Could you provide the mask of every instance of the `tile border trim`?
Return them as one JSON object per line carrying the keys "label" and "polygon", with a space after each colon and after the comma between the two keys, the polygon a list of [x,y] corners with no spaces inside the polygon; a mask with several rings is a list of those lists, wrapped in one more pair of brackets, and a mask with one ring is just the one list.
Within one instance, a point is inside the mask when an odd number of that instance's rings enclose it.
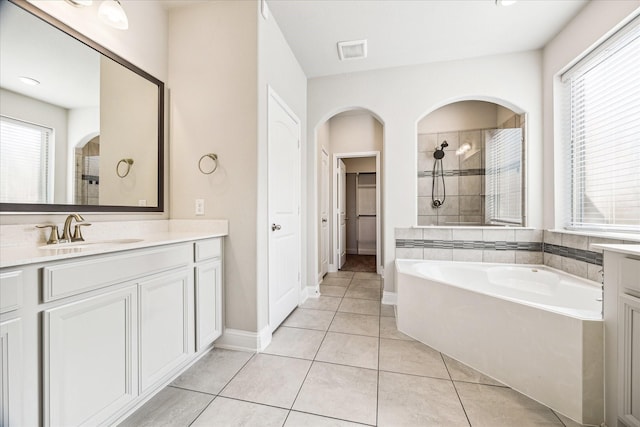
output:
{"label": "tile border trim", "polygon": [[584,262],[595,265],[603,266],[603,255],[597,252],[541,242],[492,241],[462,240],[433,240],[411,239],[396,239],[396,249],[461,249],[508,251],[543,252],[545,253]]}
{"label": "tile border trim", "polygon": [[428,240],[406,239],[396,239],[396,248],[424,248],[447,249],[470,249],[493,250],[510,250],[523,251],[542,252],[542,242],[524,242],[502,241],[483,241],[451,240]]}
{"label": "tile border trim", "polygon": [[603,254],[598,252],[557,245],[547,243],[543,243],[543,251],[546,253],[585,262],[596,265],[601,266],[603,265]]}

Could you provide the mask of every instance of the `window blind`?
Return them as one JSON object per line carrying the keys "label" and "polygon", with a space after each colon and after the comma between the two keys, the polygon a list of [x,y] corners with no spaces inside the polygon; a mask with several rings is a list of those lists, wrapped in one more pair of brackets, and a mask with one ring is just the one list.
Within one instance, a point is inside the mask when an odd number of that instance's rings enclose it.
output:
{"label": "window blind", "polygon": [[0,203],[46,203],[52,201],[50,188],[52,184],[51,180],[50,153],[52,144],[51,140],[52,130],[44,127],[6,117],[0,115]]}
{"label": "window blind", "polygon": [[640,18],[629,24],[562,76],[565,111],[566,131],[565,158],[565,187],[569,197],[565,197],[566,227],[572,229],[598,229],[616,231],[640,231]]}
{"label": "window blind", "polygon": [[485,174],[485,214],[487,223],[497,223],[522,224],[522,179],[521,175],[522,159],[522,130],[518,128],[510,128],[508,129],[495,129],[485,131]]}

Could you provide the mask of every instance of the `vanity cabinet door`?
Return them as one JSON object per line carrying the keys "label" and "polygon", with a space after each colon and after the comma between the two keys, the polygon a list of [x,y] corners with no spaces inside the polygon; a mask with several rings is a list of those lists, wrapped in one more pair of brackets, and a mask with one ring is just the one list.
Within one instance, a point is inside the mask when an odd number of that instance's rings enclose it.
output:
{"label": "vanity cabinet door", "polygon": [[22,332],[20,319],[15,319],[0,323],[0,426],[18,426],[22,425],[22,369],[21,363],[22,355]]}
{"label": "vanity cabinet door", "polygon": [[193,353],[193,340],[189,334],[193,329],[193,270],[188,267],[139,283],[140,291],[140,353],[141,389],[143,393],[168,376],[189,359],[189,354]]}
{"label": "vanity cabinet door", "polygon": [[196,341],[197,351],[201,350],[210,344],[222,334],[222,265],[220,259],[216,259],[199,264],[196,268]]}
{"label": "vanity cabinet door", "polygon": [[44,426],[63,426],[96,425],[102,423],[114,413],[135,399],[138,394],[137,374],[137,286],[130,286],[119,290],[43,311],[43,326]]}
{"label": "vanity cabinet door", "polygon": [[619,322],[618,327],[620,332],[618,355],[619,359],[618,368],[619,405],[618,415],[623,422],[630,427],[640,427],[640,298],[624,294],[619,297]]}

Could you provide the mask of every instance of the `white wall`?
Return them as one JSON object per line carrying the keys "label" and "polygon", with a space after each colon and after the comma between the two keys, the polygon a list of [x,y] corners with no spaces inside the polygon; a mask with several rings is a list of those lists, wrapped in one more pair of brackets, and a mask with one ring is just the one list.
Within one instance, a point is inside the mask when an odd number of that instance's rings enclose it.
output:
{"label": "white wall", "polygon": [[607,1],[592,1],[550,42],[546,45],[543,51],[542,77],[543,81],[544,135],[544,185],[543,189],[545,197],[544,212],[544,228],[559,228],[563,226],[561,221],[562,215],[560,208],[565,195],[556,191],[555,183],[562,180],[561,168],[556,159],[562,159],[562,148],[560,135],[556,127],[560,109],[556,107],[558,101],[554,99],[555,86],[559,81],[559,74],[568,68],[630,19],[632,15],[637,15],[640,11],[640,0],[609,0]]}
{"label": "white wall", "polygon": [[[310,148],[307,143],[307,81],[306,76],[285,39],[273,16],[269,15],[267,19],[257,9],[258,19],[258,145],[257,149],[258,159],[257,182],[257,258],[258,330],[264,329],[268,324],[268,241],[270,233],[268,211],[268,171],[267,167],[268,121],[267,112],[269,87],[277,94],[297,117],[301,126],[301,156],[300,160],[301,178],[300,188],[304,194],[307,183],[307,177],[305,159]],[[303,274],[301,287],[315,285],[316,280],[312,270],[315,263],[308,258],[313,255],[307,249],[309,240],[308,229],[316,222],[311,222],[311,216],[303,203],[304,197],[301,193],[300,197],[301,209],[301,267]],[[256,1],[256,6],[261,3]]]}
{"label": "white wall", "polygon": [[[225,279],[226,327],[251,332],[261,331],[268,325],[268,284],[267,119],[268,86],[288,104],[302,124],[302,148],[306,154],[306,78],[273,19],[263,20],[257,1],[235,2],[220,1],[202,3],[175,9],[170,12],[169,85],[171,92],[171,218],[194,218],[194,199],[205,199],[205,218],[225,218],[229,220],[230,231],[225,248]],[[213,175],[204,175],[197,170],[198,158],[211,151],[219,155],[219,168]],[[300,248],[304,261],[306,242],[304,237]]]}
{"label": "white wall", "polygon": [[[519,113],[528,113],[528,156],[529,160],[528,193],[530,212],[530,226],[539,227],[542,221],[542,170],[541,51],[520,53],[398,68],[311,79],[308,88],[309,141],[314,141],[316,127],[337,113],[355,107],[367,108],[382,120],[384,127],[384,146],[383,169],[389,172],[383,174],[384,249],[385,291],[395,290],[393,262],[395,250],[394,228],[411,226],[416,224],[416,162],[417,122],[429,112],[455,101],[474,99],[501,103]],[[310,180],[317,164],[316,149],[308,159]],[[318,197],[310,197],[315,202]]]}
{"label": "white wall", "polygon": [[495,126],[497,122],[497,113],[498,107],[496,104],[480,101],[465,101],[446,105],[430,113],[418,122],[418,133],[422,134],[429,133],[483,129]]}
{"label": "white wall", "polygon": [[[215,1],[171,10],[169,14],[169,74],[171,130],[170,165],[171,218],[196,218],[194,208],[195,199],[205,199],[205,219],[225,218],[229,220],[229,236],[225,241],[224,271],[225,275],[226,324],[228,328],[257,331],[256,251],[257,173],[257,113],[258,109],[257,80],[257,7],[255,2],[235,2]],[[206,153],[217,153],[219,166],[215,173],[207,176],[198,170],[199,159]]]}

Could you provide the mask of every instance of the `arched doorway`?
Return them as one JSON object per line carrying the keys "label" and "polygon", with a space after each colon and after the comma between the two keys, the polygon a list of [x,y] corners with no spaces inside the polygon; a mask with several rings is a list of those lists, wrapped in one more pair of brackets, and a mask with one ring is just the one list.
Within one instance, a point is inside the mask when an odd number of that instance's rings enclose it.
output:
{"label": "arched doorway", "polygon": [[318,283],[327,272],[336,272],[346,268],[379,273],[382,265],[382,183],[383,123],[369,110],[357,108],[341,112],[332,116],[316,128],[316,137],[318,158],[317,173],[318,208],[318,249]]}

